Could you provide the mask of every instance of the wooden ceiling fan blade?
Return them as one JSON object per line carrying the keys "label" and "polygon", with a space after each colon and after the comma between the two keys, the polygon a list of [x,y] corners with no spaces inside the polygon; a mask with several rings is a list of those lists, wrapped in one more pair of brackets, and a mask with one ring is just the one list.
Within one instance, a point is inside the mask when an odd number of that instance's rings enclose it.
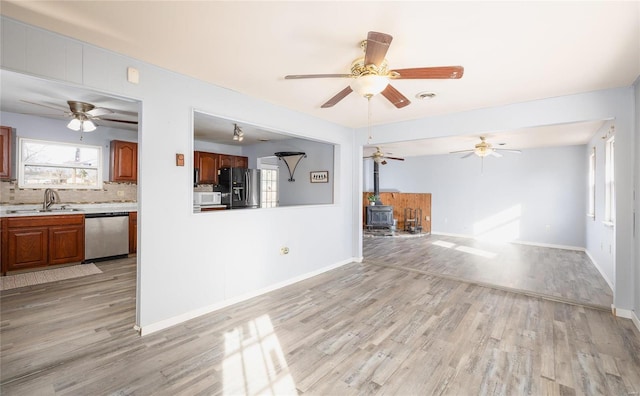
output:
{"label": "wooden ceiling fan blade", "polygon": [[411,103],[405,96],[392,86],[390,84],[380,93],[387,99],[397,108],[403,108]]}
{"label": "wooden ceiling fan blade", "polygon": [[384,156],[384,158],[394,160],[404,161],[406,159],[398,157],[394,157]]}
{"label": "wooden ceiling fan blade", "polygon": [[461,66],[445,66],[443,67],[429,67],[417,68],[397,69],[392,71],[399,74],[399,76],[391,77],[395,79],[458,79],[462,77],[465,69]]}
{"label": "wooden ceiling fan blade", "polygon": [[345,78],[352,77],[352,75],[350,74],[311,74],[307,75],[288,75],[283,78],[288,79],[299,79],[320,78]]}
{"label": "wooden ceiling fan blade", "polygon": [[327,108],[332,107],[348,95],[353,91],[350,86],[347,86],[346,88],[341,91],[329,100],[322,105],[321,108]]}
{"label": "wooden ceiling fan blade", "polygon": [[365,56],[364,63],[366,65],[375,64],[377,67],[381,64],[385,57],[388,50],[390,44],[393,38],[392,36],[384,33],[374,32],[372,31],[368,33]]}

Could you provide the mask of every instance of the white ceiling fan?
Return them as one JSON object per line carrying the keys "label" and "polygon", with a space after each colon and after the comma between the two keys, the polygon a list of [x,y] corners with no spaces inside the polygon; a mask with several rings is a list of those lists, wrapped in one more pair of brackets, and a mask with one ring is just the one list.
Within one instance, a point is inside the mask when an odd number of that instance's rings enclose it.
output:
{"label": "white ceiling fan", "polygon": [[[26,100],[21,100],[21,102],[33,105],[44,107],[58,112],[58,114],[50,114],[49,116],[64,118],[72,118],[67,127],[75,131],[90,132],[96,130],[96,121],[99,125],[100,121],[134,125],[138,124],[138,120],[128,120],[120,118],[113,118],[119,116],[116,112],[110,109],[102,107],[98,107],[90,103],[79,101],[67,100],[67,108],[60,106],[55,106],[47,104],[31,102]],[[42,116],[42,114],[34,114]]]}
{"label": "white ceiling fan", "polygon": [[483,158],[490,155],[496,157],[502,157],[501,152],[508,152],[517,154],[521,154],[520,150],[494,148],[492,144],[487,142],[485,136],[480,136],[481,142],[475,145],[474,149],[461,150],[449,152],[452,154],[461,153],[468,153],[460,158],[464,159],[471,156],[474,154],[479,157]]}

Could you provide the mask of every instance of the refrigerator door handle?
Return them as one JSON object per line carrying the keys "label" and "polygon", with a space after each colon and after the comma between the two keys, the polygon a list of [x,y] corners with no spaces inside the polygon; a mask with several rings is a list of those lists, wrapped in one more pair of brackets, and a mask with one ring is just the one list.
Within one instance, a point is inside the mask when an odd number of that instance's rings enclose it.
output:
{"label": "refrigerator door handle", "polygon": [[245,169],[244,173],[245,191],[245,206],[248,206],[249,202],[249,197],[251,196],[252,192],[251,187],[249,181],[249,171]]}

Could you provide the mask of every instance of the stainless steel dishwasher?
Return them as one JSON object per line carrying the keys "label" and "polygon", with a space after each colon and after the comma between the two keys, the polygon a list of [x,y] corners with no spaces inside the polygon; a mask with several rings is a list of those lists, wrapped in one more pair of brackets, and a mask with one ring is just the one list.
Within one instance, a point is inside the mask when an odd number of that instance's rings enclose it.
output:
{"label": "stainless steel dishwasher", "polygon": [[129,252],[129,212],[113,212],[111,213],[91,213],[85,214],[85,262],[93,261],[127,255]]}

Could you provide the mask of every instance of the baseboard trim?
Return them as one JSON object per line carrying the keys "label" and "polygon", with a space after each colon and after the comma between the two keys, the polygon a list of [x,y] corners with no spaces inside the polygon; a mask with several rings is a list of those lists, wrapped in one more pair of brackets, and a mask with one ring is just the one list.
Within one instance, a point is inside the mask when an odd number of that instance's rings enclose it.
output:
{"label": "baseboard trim", "polygon": [[613,305],[612,303],[612,312],[614,316],[627,319],[632,319],[633,321],[634,314],[632,310],[618,308]]}
{"label": "baseboard trim", "polygon": [[235,304],[290,285],[299,282],[345,265],[357,261],[357,258],[352,258],[344,260],[311,272],[303,274],[258,290],[254,291],[235,297],[231,298],[200,308],[157,322],[148,325],[137,327],[137,330],[142,337],[179,324],[189,320],[221,309]]}
{"label": "baseboard trim", "polygon": [[599,272],[603,278],[607,283],[613,292],[614,288],[613,284],[609,278],[607,277],[605,273],[595,259],[587,249],[583,250]]}
{"label": "baseboard trim", "polygon": [[[516,240],[506,241],[505,242],[525,245],[543,247],[561,249],[565,250],[580,251],[585,251],[584,247],[565,245],[550,244],[544,243]],[[481,240],[483,239],[473,235],[465,234],[448,233],[444,232],[432,231],[430,235],[438,235],[456,237],[467,238],[477,240]]]}
{"label": "baseboard trim", "polygon": [[640,331],[640,320],[636,314],[632,310],[632,317],[631,319],[632,321],[635,325],[639,333]]}

